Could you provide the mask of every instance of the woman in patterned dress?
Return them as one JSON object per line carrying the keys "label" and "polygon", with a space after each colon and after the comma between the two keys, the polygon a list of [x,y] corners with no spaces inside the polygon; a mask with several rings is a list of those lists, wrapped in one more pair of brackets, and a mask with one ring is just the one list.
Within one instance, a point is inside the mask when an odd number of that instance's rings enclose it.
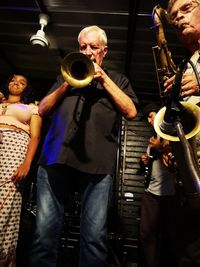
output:
{"label": "woman in patterned dress", "polygon": [[1,94],[0,97],[0,267],[16,267],[16,250],[18,237],[22,199],[23,180],[27,175],[30,169],[32,161],[37,150],[40,139],[41,126],[42,122],[41,118],[38,114],[38,109],[36,105],[30,103],[30,88],[28,80],[24,75],[13,75],[7,83],[5,95]]}

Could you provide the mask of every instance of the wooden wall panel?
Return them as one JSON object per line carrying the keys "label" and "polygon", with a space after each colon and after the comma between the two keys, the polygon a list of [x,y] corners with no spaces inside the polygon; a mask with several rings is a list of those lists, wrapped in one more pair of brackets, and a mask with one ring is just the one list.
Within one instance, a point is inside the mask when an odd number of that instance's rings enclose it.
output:
{"label": "wooden wall panel", "polygon": [[140,207],[142,194],[144,190],[144,183],[143,185],[144,178],[140,171],[140,167],[139,163],[141,154],[145,152],[149,141],[149,139],[153,132],[146,120],[142,119],[142,115],[140,112],[137,117],[133,121],[128,121],[122,118],[121,136],[120,140],[121,142],[120,153],[120,158],[119,171],[116,184],[117,201],[117,205],[118,215],[120,219],[121,227],[123,232],[122,235],[124,240],[123,249],[124,255],[129,258],[131,258],[131,261],[137,261],[138,253],[138,237],[140,221]]}

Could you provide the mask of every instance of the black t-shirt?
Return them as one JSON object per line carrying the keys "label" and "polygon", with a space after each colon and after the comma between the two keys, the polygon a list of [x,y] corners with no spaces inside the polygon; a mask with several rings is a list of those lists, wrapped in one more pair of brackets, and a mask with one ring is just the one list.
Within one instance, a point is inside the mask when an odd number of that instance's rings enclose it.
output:
{"label": "black t-shirt", "polygon": [[[115,170],[117,148],[118,144],[119,124],[121,115],[108,94],[101,84],[92,82],[90,85],[80,89],[72,88],[66,92],[66,94],[54,109],[52,116],[51,123],[44,142],[39,164],[48,165],[57,163],[61,164],[65,164],[80,171],[93,174],[113,174]],[[137,105],[138,101],[129,81],[124,75],[112,72],[108,72],[109,76]],[[64,80],[59,75],[57,81],[52,87],[48,94],[52,92],[62,84]]]}

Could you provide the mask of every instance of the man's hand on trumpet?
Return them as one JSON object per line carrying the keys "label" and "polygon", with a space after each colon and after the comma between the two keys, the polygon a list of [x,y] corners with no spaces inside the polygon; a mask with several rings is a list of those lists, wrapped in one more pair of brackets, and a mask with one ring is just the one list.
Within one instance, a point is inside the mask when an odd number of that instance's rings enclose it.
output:
{"label": "man's hand on trumpet", "polygon": [[94,76],[93,78],[100,81],[101,82],[103,82],[108,76],[105,71],[100,67],[102,66],[100,66],[95,62],[93,62],[95,71]]}

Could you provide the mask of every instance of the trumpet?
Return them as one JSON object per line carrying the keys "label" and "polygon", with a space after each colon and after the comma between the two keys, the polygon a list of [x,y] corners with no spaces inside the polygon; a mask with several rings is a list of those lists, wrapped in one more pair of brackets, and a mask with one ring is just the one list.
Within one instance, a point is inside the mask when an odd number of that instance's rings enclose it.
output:
{"label": "trumpet", "polygon": [[61,66],[61,73],[65,81],[66,81],[72,86],[77,88],[81,88],[87,86],[93,79],[93,78],[95,71],[93,62],[89,57],[82,53],[78,52],[74,52],[67,54],[62,61]]}

